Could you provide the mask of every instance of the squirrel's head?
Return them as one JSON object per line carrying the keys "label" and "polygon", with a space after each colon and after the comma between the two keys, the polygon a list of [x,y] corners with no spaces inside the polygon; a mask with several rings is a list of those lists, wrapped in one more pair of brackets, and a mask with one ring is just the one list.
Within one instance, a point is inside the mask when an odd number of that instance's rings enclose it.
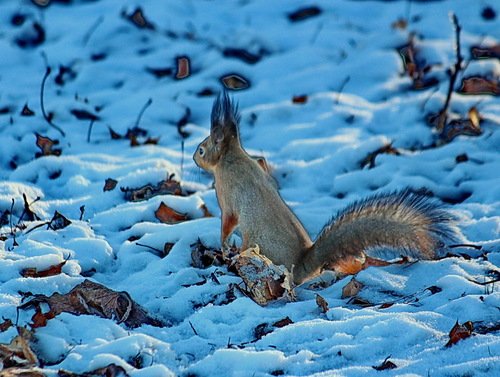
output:
{"label": "squirrel's head", "polygon": [[208,171],[213,171],[222,156],[226,154],[231,147],[240,147],[239,135],[238,130],[238,125],[240,118],[238,111],[238,107],[230,98],[228,94],[226,92],[219,94],[212,107],[210,135],[200,143],[195,152],[193,158],[196,164],[201,168]]}

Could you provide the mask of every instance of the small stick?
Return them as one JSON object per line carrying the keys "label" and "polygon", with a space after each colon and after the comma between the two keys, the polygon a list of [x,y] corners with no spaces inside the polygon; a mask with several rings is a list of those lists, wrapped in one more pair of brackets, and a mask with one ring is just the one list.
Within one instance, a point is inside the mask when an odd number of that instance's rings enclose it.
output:
{"label": "small stick", "polygon": [[348,75],[343,81],[340,86],[339,90],[338,91],[337,97],[335,101],[335,104],[338,104],[340,100],[341,95],[345,87],[350,80],[350,76]]}
{"label": "small stick", "polygon": [[455,41],[456,61],[454,65],[450,74],[450,78],[448,90],[446,100],[442,110],[440,111],[445,114],[448,110],[448,108],[450,103],[451,97],[455,84],[458,75],[462,68],[463,58],[461,54],[460,41],[460,37],[461,27],[456,16],[453,12],[451,15],[452,20],[455,30],[455,36],[456,40]]}
{"label": "small stick", "polygon": [[145,111],[152,103],[153,102],[151,98],[150,97],[143,107],[140,112],[135,123],[135,126],[133,127],[138,127],[138,126],[143,115]]}
{"label": "small stick", "polygon": [[104,18],[102,15],[93,23],[93,24],[85,34],[83,38],[83,46],[86,46],[90,38],[100,24],[103,22]]}
{"label": "small stick", "polygon": [[90,143],[90,138],[92,130],[93,124],[94,126],[95,119],[92,119],[90,122],[87,135],[87,143]]}
{"label": "small stick", "polygon": [[45,110],[44,103],[44,91],[45,83],[47,79],[51,72],[51,69],[48,65],[44,76],[42,80],[41,88],[40,93],[40,101],[42,113],[44,118],[50,126],[51,126],[61,133],[62,136],[65,137],[65,133],[59,126],[55,125],[52,121],[48,116]]}

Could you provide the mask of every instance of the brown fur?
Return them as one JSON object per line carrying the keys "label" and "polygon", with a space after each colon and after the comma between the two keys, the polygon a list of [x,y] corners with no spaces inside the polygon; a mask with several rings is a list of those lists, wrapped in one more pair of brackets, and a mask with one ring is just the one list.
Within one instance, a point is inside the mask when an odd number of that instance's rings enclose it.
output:
{"label": "brown fur", "polygon": [[389,247],[425,259],[434,258],[442,239],[452,238],[452,229],[446,225],[451,218],[436,205],[427,201],[424,197],[407,191],[399,193],[370,198],[348,208],[324,228],[314,244],[302,224],[282,199],[268,171],[267,165],[249,156],[241,145],[236,124],[238,116],[227,96],[222,99],[218,98],[213,108],[211,133],[198,147],[194,155],[196,164],[214,175],[216,194],[222,213],[221,243],[224,248],[232,231],[238,225],[243,239],[242,249],[258,245],[261,252],[276,264],[282,264],[293,272],[294,281],[298,284],[319,274],[323,268],[332,266],[341,272],[353,274],[370,265],[384,265],[385,262],[367,256],[365,252],[378,247]]}

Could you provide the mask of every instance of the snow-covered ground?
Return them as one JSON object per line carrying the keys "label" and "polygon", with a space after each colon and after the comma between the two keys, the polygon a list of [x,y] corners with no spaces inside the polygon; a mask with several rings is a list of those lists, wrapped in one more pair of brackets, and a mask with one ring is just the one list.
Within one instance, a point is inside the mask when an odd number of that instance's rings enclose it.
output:
{"label": "snow-covered ground", "polygon": [[[425,2],[393,1],[138,1],[55,1],[44,9],[27,0],[0,1],[0,217],[0,295],[0,317],[31,329],[33,310],[16,310],[28,294],[66,293],[87,278],[116,291],[125,291],[153,317],[165,322],[164,328],[145,325],[132,329],[114,320],[91,315],[59,314],[44,326],[34,327],[33,347],[47,375],[62,369],[82,373],[116,363],[131,376],[248,376],[293,375],[358,376],[368,374],[418,376],[500,376],[500,297],[497,280],[500,274],[500,101],[493,95],[457,94],[462,78],[481,74],[498,85],[500,66],[498,58],[471,60],[471,45],[487,47],[500,43],[500,9],[494,1],[456,0]],[[299,286],[296,302],[276,301],[263,308],[232,288],[242,280],[224,267],[193,268],[190,254],[198,238],[205,246],[219,247],[220,219],[211,177],[200,171],[190,157],[198,143],[209,133],[209,111],[216,93],[223,89],[221,78],[233,74],[246,78],[249,87],[232,93],[242,112],[241,138],[250,153],[267,157],[284,198],[314,237],[334,213],[356,199],[405,187],[424,188],[446,202],[459,219],[466,242],[482,247],[452,249],[470,256],[363,270],[355,278],[365,285],[355,301],[340,298],[350,276],[331,285]],[[460,35],[465,68],[459,75],[449,107],[450,116],[466,118],[470,107],[476,107],[482,119],[480,136],[461,135],[446,141],[425,119],[442,108],[448,89],[447,69],[455,65],[455,33],[449,12],[455,12],[462,28]],[[418,65],[431,67],[424,77],[437,79],[437,85],[415,91],[398,52],[413,32]],[[188,196],[159,195],[143,201],[128,201],[120,188],[136,188],[164,180],[173,173]],[[161,223],[154,215],[162,202],[191,219],[174,225]],[[473,321],[473,335],[447,348],[449,332],[456,322]],[[136,125],[148,133],[138,135],[139,143],[159,137],[158,143],[131,147],[129,139],[111,139],[109,128],[122,136]],[[57,141],[62,154],[38,157],[37,134]],[[65,261],[62,272],[46,277],[22,277],[25,268],[42,271]],[[56,210],[72,222],[59,231],[38,225],[50,221]],[[360,163],[373,152],[390,143],[400,154],[378,154],[371,169]],[[52,70],[44,85],[44,109],[65,136],[43,118],[39,92],[48,65]],[[189,77],[177,79],[176,61],[182,56],[190,59]],[[18,334],[15,325],[0,333],[0,343],[8,344]],[[294,11],[316,5],[305,19],[291,20]],[[328,301],[329,309],[325,314],[316,303],[316,293]],[[388,356],[396,369],[374,371]],[[24,208],[23,194],[38,219],[30,219]],[[102,190],[108,177],[118,181],[114,190]],[[272,325],[288,316],[292,323],[282,327]],[[166,243],[174,244],[167,256],[160,255]],[[97,116],[88,139],[91,114]],[[203,203],[215,217],[204,217]],[[397,20],[408,20],[407,25],[393,25]],[[143,12],[131,19],[139,4]],[[327,273],[319,281],[333,277]]]}

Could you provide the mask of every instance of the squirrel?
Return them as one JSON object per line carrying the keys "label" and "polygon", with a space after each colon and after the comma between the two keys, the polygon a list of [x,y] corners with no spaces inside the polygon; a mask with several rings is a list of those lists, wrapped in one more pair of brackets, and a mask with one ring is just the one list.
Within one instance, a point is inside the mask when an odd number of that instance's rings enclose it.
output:
{"label": "squirrel", "polygon": [[250,156],[241,145],[238,127],[240,119],[238,108],[226,92],[217,96],[212,108],[210,135],[199,144],[193,156],[196,165],[214,175],[216,195],[222,214],[221,244],[224,251],[229,237],[238,225],[242,238],[242,250],[258,245],[261,253],[277,265],[284,265],[292,274],[294,283],[298,285],[318,275],[326,268],[345,274],[354,274],[368,266],[385,265],[390,263],[369,256],[367,252],[376,249],[388,250],[394,254],[393,258],[404,255],[422,259],[435,259],[448,242],[460,239],[460,233],[455,226],[456,218],[442,207],[441,203],[426,195],[406,189],[385,194],[379,194],[354,203],[342,210],[327,223],[313,242],[302,224],[281,197],[266,164]]}

